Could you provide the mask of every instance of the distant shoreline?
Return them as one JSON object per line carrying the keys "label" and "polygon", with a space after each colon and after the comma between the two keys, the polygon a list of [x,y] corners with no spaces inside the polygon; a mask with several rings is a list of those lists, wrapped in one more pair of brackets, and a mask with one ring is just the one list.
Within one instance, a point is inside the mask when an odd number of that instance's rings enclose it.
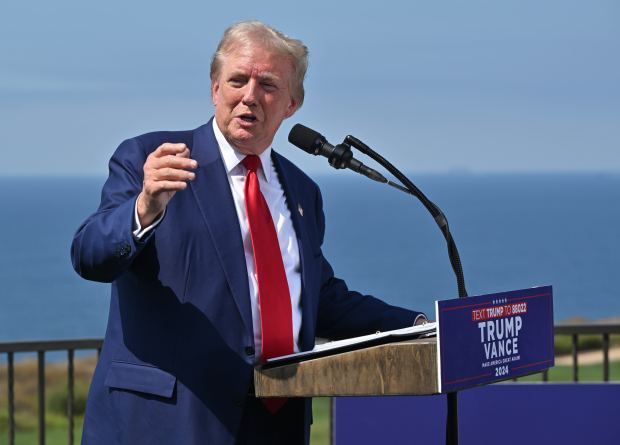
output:
{"label": "distant shoreline", "polygon": [[[478,170],[451,170],[425,171],[415,171],[403,172],[412,178],[418,178],[447,176],[460,178],[465,177],[487,177],[500,176],[504,177],[517,176],[546,177],[557,177],[578,176],[587,177],[595,176],[599,177],[603,176],[616,178],[620,176],[620,171],[614,170],[538,170],[520,170],[512,171],[508,170],[504,171],[498,170],[494,171]],[[33,173],[0,173],[0,180],[30,179],[63,180],[97,180],[103,182],[107,178],[107,174],[101,173],[84,174],[76,173],[43,173],[39,174]],[[328,168],[317,170],[304,170],[310,175],[318,179],[331,178],[335,177],[333,170]],[[347,181],[349,180],[358,181],[359,177],[348,175],[340,175],[337,179]]]}

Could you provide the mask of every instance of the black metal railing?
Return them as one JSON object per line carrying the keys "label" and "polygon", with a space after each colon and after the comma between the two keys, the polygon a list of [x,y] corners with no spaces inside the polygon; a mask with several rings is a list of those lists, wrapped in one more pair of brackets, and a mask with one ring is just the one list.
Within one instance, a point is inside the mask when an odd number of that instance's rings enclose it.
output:
{"label": "black metal railing", "polygon": [[0,343],[0,353],[7,353],[7,384],[8,406],[8,445],[15,445],[15,398],[14,394],[15,378],[15,353],[37,352],[37,381],[38,429],[38,445],[45,445],[45,356],[48,351],[67,351],[67,403],[68,433],[68,444],[73,445],[74,441],[74,359],[76,350],[96,350],[99,355],[103,341],[102,339],[80,339],[75,340],[29,341]]}
{"label": "black metal railing", "polygon": [[[556,336],[561,335],[571,337],[572,369],[572,378],[573,382],[579,382],[579,368],[578,364],[579,358],[579,335],[593,335],[600,336],[602,341],[601,347],[603,355],[602,377],[604,382],[608,382],[610,375],[609,348],[610,350],[610,335],[615,334],[620,334],[620,324],[604,323],[598,323],[594,324],[564,324],[556,325],[554,331]],[[543,380],[546,380],[547,375],[543,375]]]}
{"label": "black metal railing", "polygon": [[[96,350],[98,356],[103,343],[103,339],[81,339],[77,340],[31,341],[0,343],[0,354],[7,353],[7,384],[8,406],[8,445],[15,445],[15,399],[14,394],[15,372],[15,353],[35,352],[37,356],[37,371],[38,441],[39,445],[45,445],[45,356],[48,351],[67,351],[67,395],[68,445],[74,445],[74,359],[76,350]],[[602,341],[603,365],[603,381],[608,382],[610,377],[610,362],[609,358],[610,342],[610,335],[620,334],[620,324],[561,324],[555,326],[555,336],[570,336],[572,345],[572,370],[574,382],[579,382],[578,364],[579,344],[579,335],[600,335]],[[548,381],[548,371],[543,371],[542,376],[542,381]]]}

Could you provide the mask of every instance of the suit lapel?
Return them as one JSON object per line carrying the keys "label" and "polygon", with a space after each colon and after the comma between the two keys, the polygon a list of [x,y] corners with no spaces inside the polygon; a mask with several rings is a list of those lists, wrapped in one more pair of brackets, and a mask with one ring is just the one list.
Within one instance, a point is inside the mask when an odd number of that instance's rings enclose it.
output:
{"label": "suit lapel", "polygon": [[308,231],[306,225],[313,222],[308,222],[307,218],[303,216],[303,207],[300,198],[303,193],[298,188],[300,183],[293,178],[294,173],[286,167],[286,163],[281,161],[281,156],[272,150],[272,158],[286,197],[286,201],[290,212],[297,239],[300,252],[302,316],[302,324],[300,336],[300,347],[303,351],[305,345],[312,345],[314,341],[314,334],[311,327],[314,326],[312,306],[312,302],[307,299],[311,297],[306,290],[306,283],[313,278],[308,276],[309,267],[305,267],[311,259],[313,254],[311,246],[307,239],[307,235]]}
{"label": "suit lapel", "polygon": [[190,187],[195,197],[214,244],[226,278],[246,329],[249,333],[253,331],[248,279],[243,246],[238,219],[226,172],[212,128],[212,119],[208,123],[197,129],[194,133],[194,141],[191,155],[198,163],[199,167],[195,180],[190,183]]}
{"label": "suit lapel", "polygon": [[[196,199],[201,213],[212,239],[236,304],[246,329],[251,333],[253,328],[248,279],[243,246],[238,219],[226,172],[212,128],[212,120],[195,131],[191,155],[200,165],[195,180],[190,183],[190,187]],[[297,239],[300,252],[302,291],[302,328],[300,346],[313,344],[312,326],[314,326],[312,306],[312,302],[306,300],[310,297],[306,291],[305,283],[312,279],[308,274],[308,262],[312,260],[312,248],[307,239],[307,224],[311,223],[303,215],[303,209],[300,199],[304,192],[297,189],[299,182],[295,181],[294,174],[281,160],[281,156],[273,150],[272,158],[286,197]]]}

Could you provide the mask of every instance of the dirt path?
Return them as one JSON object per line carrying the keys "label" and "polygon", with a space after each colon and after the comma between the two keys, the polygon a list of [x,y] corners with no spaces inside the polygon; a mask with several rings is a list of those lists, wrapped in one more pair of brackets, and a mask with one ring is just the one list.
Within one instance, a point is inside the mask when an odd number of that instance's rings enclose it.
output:
{"label": "dirt path", "polygon": [[[578,358],[578,364],[581,365],[595,364],[603,362],[603,353],[601,349],[596,351],[591,351],[583,352],[579,353]],[[555,358],[555,365],[572,365],[572,355],[565,355],[563,356],[559,356]],[[620,347],[609,348],[609,358],[610,362],[620,360]]]}

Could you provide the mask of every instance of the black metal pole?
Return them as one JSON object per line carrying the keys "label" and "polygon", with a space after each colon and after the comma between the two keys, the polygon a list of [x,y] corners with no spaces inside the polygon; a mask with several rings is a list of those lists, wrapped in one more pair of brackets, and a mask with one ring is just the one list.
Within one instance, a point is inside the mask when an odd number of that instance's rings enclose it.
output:
{"label": "black metal pole", "polygon": [[[417,197],[431,214],[445,238],[447,245],[449,258],[456,277],[459,297],[462,298],[467,297],[467,295],[461,261],[456,244],[450,232],[447,219],[442,211],[419,190],[407,177],[388,161],[365,144],[365,143],[354,137],[348,134],[343,143],[353,146],[365,154],[373,159],[385,168],[404,185],[404,187],[387,180],[388,184]],[[457,392],[447,393],[446,445],[458,445],[458,399]]]}
{"label": "black metal pole", "polygon": [[447,407],[446,430],[446,436],[445,440],[447,445],[458,445],[458,401],[457,392],[452,392],[447,394]]}

